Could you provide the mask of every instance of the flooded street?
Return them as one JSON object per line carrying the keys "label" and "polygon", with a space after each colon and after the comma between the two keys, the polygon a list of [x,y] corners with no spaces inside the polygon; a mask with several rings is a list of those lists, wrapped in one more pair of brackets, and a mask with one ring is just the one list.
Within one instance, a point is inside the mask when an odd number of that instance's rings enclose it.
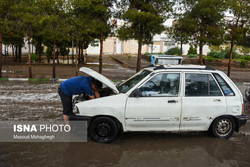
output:
{"label": "flooded street", "polygon": [[[235,132],[233,137],[227,140],[218,139],[210,136],[205,132],[197,133],[129,133],[119,136],[115,141],[110,144],[102,144],[93,142],[89,139],[87,143],[0,143],[0,167],[21,167],[25,166],[29,167],[60,166],[64,167],[77,166],[89,166],[94,167],[113,166],[135,167],[146,166],[150,167],[167,166],[199,166],[206,167],[208,166],[219,167],[223,166],[228,167],[241,167],[250,166],[250,122],[248,121],[246,125],[241,128],[239,133]],[[58,82],[35,83],[11,81],[0,81],[0,121],[11,121],[16,120],[20,121],[51,120],[62,120],[62,109],[59,97],[57,91]],[[245,112],[250,118],[250,106],[245,100]],[[247,85],[239,82],[237,85],[243,93]]]}

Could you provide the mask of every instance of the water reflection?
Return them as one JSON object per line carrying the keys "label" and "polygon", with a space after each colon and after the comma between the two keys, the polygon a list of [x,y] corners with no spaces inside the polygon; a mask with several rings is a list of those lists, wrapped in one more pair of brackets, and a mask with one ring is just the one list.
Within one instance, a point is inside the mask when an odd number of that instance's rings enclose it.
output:
{"label": "water reflection", "polygon": [[174,134],[138,133],[131,133],[120,136],[115,142],[109,144],[101,144],[90,141],[86,143],[10,143],[0,144],[1,151],[0,162],[6,166],[79,166],[127,166],[131,167],[146,166],[192,166],[196,165],[201,166],[250,166],[250,161],[248,157],[250,151],[249,149],[250,145],[249,137],[240,136],[236,136],[228,140],[222,140],[210,137],[203,133],[193,134]]}

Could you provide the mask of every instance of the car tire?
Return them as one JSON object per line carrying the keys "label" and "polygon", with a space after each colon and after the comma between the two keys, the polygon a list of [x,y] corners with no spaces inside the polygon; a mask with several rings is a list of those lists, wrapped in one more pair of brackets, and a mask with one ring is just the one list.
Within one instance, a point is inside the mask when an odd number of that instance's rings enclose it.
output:
{"label": "car tire", "polygon": [[94,141],[101,143],[109,143],[111,142],[117,137],[118,133],[118,127],[116,121],[109,117],[98,117],[94,119],[91,124],[90,127],[89,131],[91,139]]}
{"label": "car tire", "polygon": [[223,117],[216,118],[212,125],[212,126],[211,130],[213,135],[218,138],[225,139],[229,138],[233,135],[235,128],[235,123],[233,119],[229,116],[221,116]]}

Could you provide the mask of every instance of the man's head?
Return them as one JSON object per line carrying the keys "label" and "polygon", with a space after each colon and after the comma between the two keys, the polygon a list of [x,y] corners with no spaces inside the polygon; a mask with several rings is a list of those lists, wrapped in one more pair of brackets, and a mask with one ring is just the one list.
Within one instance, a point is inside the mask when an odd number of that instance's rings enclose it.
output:
{"label": "man's head", "polygon": [[93,78],[92,82],[92,86],[93,90],[100,90],[101,89],[103,85],[102,82],[99,81]]}

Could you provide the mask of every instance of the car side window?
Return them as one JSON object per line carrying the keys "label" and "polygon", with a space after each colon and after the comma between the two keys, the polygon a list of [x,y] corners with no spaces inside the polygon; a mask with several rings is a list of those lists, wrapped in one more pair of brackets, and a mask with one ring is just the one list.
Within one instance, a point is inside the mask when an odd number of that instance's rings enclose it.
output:
{"label": "car side window", "polygon": [[235,95],[233,91],[230,87],[225,81],[219,74],[213,73],[215,74],[213,74],[220,86],[223,91],[224,95],[227,96],[234,96]]}
{"label": "car side window", "polygon": [[141,93],[142,97],[154,97],[171,96],[178,96],[179,91],[180,75],[181,74],[175,73],[163,73],[155,76],[148,81],[139,88],[139,90]]}
{"label": "car side window", "polygon": [[188,73],[186,74],[185,75],[185,96],[222,96],[222,94],[218,86],[213,77],[209,74],[200,74]]}

